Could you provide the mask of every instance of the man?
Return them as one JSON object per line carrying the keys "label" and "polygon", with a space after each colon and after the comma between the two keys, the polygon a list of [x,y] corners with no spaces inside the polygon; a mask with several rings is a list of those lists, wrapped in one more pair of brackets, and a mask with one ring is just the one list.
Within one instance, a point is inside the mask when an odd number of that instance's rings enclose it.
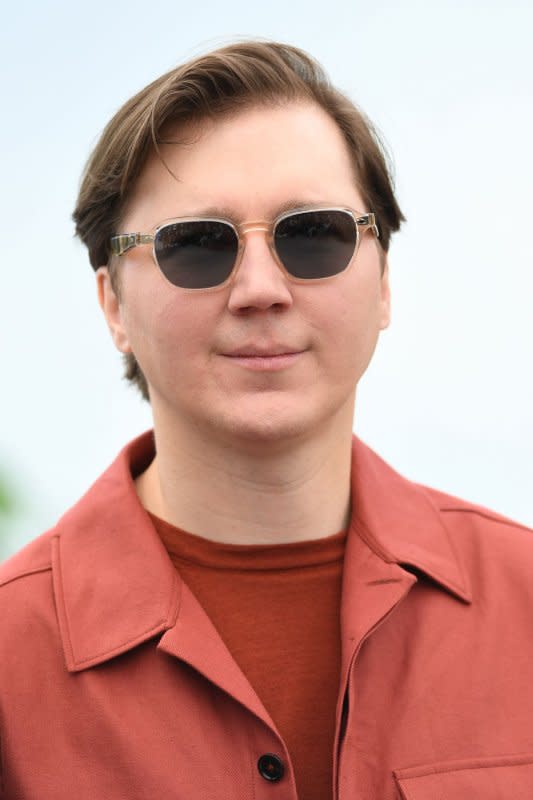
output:
{"label": "man", "polygon": [[328,82],[316,62],[286,44],[247,42],[212,52],[161,77],[124,105],[105,130],[87,166],[73,218],[96,272],[99,301],[116,347],[125,357],[127,374],[151,404],[155,429],[132,441],[84,496],[54,527],[4,564],[0,572],[1,624],[0,711],[3,799],[81,798],[321,799],[529,798],[533,790],[533,639],[531,631],[533,545],[530,531],[489,511],[404,480],[351,433],[356,387],[389,320],[388,246],[403,219],[373,129],[361,113]]}

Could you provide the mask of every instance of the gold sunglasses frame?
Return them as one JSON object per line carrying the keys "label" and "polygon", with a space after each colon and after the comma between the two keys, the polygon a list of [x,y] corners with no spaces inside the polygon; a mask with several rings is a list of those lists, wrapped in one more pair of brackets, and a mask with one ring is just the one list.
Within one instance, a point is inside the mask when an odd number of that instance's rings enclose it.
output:
{"label": "gold sunglasses frame", "polygon": [[[157,225],[151,233],[136,232],[116,235],[110,238],[111,254],[119,258],[134,247],[152,243],[152,258],[156,266],[169,284],[184,291],[193,292],[220,290],[225,287],[232,281],[240,266],[245,248],[244,236],[254,231],[265,231],[267,238],[267,244],[276,263],[288,280],[295,283],[309,284],[330,280],[347,271],[355,260],[361,239],[359,231],[371,230],[378,239],[379,233],[374,212],[361,213],[347,206],[302,206],[285,211],[271,221],[246,221],[238,224],[226,218],[220,217],[187,216],[168,219]],[[160,230],[178,222],[194,222],[192,221],[220,222],[229,226],[236,234],[238,246],[233,267],[224,282],[208,287],[181,287],[169,281],[158,262],[155,251],[155,239]],[[316,211],[341,211],[351,216],[355,226],[356,236],[353,253],[346,267],[338,273],[320,278],[299,278],[294,276],[287,270],[277,252],[275,244],[275,231],[280,222],[293,215]]]}

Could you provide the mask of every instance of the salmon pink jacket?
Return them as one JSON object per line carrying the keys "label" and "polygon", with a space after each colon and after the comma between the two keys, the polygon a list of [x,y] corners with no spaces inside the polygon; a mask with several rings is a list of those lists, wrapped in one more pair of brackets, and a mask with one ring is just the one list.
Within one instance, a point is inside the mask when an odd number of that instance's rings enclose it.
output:
{"label": "salmon pink jacket", "polygon": [[[136,494],[133,480],[154,456],[153,433],[148,432],[130,443],[83,497],[57,524],[0,566],[0,798],[10,800],[297,800],[290,756],[268,713],[230,654],[204,610],[178,574]],[[405,480],[360,441],[353,438],[352,517],[347,539],[341,604],[342,664],[337,707],[331,800],[532,800],[533,786],[533,532],[487,510]]]}

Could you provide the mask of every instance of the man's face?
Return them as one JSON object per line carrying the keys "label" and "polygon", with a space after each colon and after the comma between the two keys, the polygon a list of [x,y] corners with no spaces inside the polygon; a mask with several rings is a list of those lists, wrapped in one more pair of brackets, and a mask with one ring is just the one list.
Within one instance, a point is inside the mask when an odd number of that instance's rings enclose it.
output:
{"label": "man's face", "polygon": [[[379,333],[389,322],[389,295],[387,267],[382,275],[379,246],[370,230],[363,233],[356,258],[347,271],[328,280],[313,284],[292,283],[280,270],[269,249],[263,230],[246,233],[244,256],[231,284],[215,291],[188,292],[169,284],[153,262],[150,245],[136,247],[120,258],[121,302],[116,301],[105,268],[98,271],[99,296],[117,347],[123,352],[133,351],[147,379],[156,427],[191,426],[202,436],[219,437],[221,441],[266,441],[318,435],[333,422],[351,425],[356,384],[370,361]],[[119,232],[150,232],[158,224],[172,217],[209,215],[230,218],[234,222],[272,220],[289,201],[295,206],[326,204],[368,211],[356,186],[347,147],[337,126],[323,110],[313,104],[294,104],[279,108],[246,110],[230,118],[203,124],[185,144],[165,144],[161,153],[177,181],[154,155],[142,171]],[[253,349],[298,354],[266,368],[233,355]],[[183,131],[167,137],[184,140]]]}

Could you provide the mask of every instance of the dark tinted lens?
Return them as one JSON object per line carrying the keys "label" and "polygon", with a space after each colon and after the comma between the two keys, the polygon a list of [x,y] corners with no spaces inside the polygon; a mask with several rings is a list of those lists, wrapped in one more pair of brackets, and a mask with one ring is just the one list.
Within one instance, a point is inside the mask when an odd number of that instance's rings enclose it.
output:
{"label": "dark tinted lens", "polygon": [[298,212],[282,219],[276,227],[274,234],[276,251],[288,272],[295,277],[305,279],[314,279],[328,277],[342,272],[349,264],[354,253],[357,236],[357,229],[354,219],[349,213],[339,210],[316,210],[307,212]]}
{"label": "dark tinted lens", "polygon": [[196,220],[170,223],[162,227],[156,234],[154,245],[156,258],[162,272],[171,283],[182,288],[197,289],[213,287],[222,283],[228,278],[234,265],[238,249],[238,239],[235,231],[228,223],[212,220]]}

